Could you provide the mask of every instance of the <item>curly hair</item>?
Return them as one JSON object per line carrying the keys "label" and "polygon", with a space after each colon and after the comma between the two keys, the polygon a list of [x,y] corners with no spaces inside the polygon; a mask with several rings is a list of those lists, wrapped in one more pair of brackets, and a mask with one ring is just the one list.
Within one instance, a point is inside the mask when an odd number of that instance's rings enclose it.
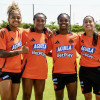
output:
{"label": "curly hair", "polygon": [[19,11],[20,15],[21,14],[18,4],[17,5],[14,1],[11,6],[10,4],[9,8],[8,6],[8,12],[7,10],[8,17],[15,11]]}

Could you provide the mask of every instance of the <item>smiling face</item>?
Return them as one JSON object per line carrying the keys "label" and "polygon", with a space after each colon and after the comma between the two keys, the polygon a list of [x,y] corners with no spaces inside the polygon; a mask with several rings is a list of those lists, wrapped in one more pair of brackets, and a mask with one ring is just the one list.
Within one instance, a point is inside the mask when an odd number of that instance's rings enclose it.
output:
{"label": "smiling face", "polygon": [[89,16],[88,16],[86,17],[85,17],[83,22],[83,26],[86,32],[87,31],[94,31],[95,27],[95,23],[93,18]]}
{"label": "smiling face", "polygon": [[21,24],[21,20],[22,21],[20,12],[16,10],[14,10],[14,12],[13,10],[9,16],[8,21],[10,26],[15,28],[19,26]]}
{"label": "smiling face", "polygon": [[46,23],[46,20],[44,15],[40,14],[36,15],[36,16],[34,20],[34,22],[35,30],[38,32],[42,32]]}
{"label": "smiling face", "polygon": [[65,30],[68,29],[69,23],[69,17],[65,14],[63,14],[59,17],[58,22],[59,26],[61,30]]}

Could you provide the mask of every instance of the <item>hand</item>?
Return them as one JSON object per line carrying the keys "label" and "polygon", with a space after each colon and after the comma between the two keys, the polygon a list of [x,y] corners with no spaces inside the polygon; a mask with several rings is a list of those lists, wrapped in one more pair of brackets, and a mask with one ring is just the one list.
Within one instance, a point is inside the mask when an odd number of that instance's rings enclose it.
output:
{"label": "hand", "polygon": [[53,35],[56,35],[56,31],[58,30],[54,29],[52,31]]}
{"label": "hand", "polygon": [[22,48],[22,54],[27,54],[29,52],[29,48],[25,45],[27,45],[27,41],[24,46]]}
{"label": "hand", "polygon": [[53,35],[52,31],[48,28],[46,26],[46,30],[49,36],[50,39]]}

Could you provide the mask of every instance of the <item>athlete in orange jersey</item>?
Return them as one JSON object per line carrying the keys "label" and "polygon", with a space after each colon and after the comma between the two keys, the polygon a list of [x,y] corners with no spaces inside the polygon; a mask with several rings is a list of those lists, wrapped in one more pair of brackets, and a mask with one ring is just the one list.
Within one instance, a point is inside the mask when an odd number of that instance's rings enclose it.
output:
{"label": "athlete in orange jersey", "polygon": [[79,37],[79,43],[77,47],[78,47],[78,50],[81,55],[80,64],[81,67],[80,68],[79,74],[81,87],[83,93],[85,97],[85,100],[92,100],[92,89],[93,87],[93,92],[94,92],[96,96],[96,100],[100,100],[100,35],[95,30],[95,25],[94,18],[91,16],[86,16],[83,21],[83,26],[85,30],[85,33],[84,34],[80,34]]}
{"label": "athlete in orange jersey", "polygon": [[17,95],[19,90],[20,77],[21,69],[21,55],[19,54],[24,54],[28,53],[28,47],[24,46],[23,46],[22,50],[21,47],[22,45],[20,29],[17,27],[20,25],[21,21],[21,15],[20,11],[18,7],[18,5],[16,5],[13,1],[13,3],[10,7],[9,5],[8,12],[8,19],[9,25],[5,28],[3,28],[0,32],[0,88],[1,100],[15,100],[17,99]]}
{"label": "athlete in orange jersey", "polygon": [[22,35],[22,43],[25,44],[23,43],[27,42],[27,46],[29,47],[29,53],[23,56],[23,64],[22,66],[23,72],[22,76],[23,80],[23,100],[30,100],[32,89],[32,88],[34,84],[35,96],[35,100],[42,100],[43,96],[43,93],[45,85],[45,80],[47,77],[47,69],[46,52],[47,44],[48,40],[48,36],[46,32],[45,31],[44,25],[46,24],[46,16],[42,13],[37,13],[34,17],[34,28],[30,29],[28,32],[24,31]]}
{"label": "athlete in orange jersey", "polygon": [[74,34],[72,34],[69,30],[68,32],[68,27],[70,19],[68,14],[64,13],[63,13],[58,16],[58,17],[59,31],[56,32],[56,36],[55,34],[51,39],[49,39],[47,50],[48,53],[51,49],[52,50],[53,64],[53,77],[54,87],[56,95],[56,100],[63,100],[64,90],[65,85],[67,87],[69,100],[76,100],[77,90],[77,80],[76,63],[76,50],[75,48],[78,41],[79,40],[78,35]]}

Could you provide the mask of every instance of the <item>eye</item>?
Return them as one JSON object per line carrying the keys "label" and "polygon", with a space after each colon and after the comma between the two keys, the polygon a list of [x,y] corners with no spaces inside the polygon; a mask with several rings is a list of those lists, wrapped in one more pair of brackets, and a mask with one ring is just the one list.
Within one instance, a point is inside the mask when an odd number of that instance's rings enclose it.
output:
{"label": "eye", "polygon": [[19,20],[22,18],[19,16],[16,18]]}
{"label": "eye", "polygon": [[66,19],[65,22],[68,22],[68,19]]}
{"label": "eye", "polygon": [[61,20],[60,18],[59,22],[63,22],[62,18]]}

